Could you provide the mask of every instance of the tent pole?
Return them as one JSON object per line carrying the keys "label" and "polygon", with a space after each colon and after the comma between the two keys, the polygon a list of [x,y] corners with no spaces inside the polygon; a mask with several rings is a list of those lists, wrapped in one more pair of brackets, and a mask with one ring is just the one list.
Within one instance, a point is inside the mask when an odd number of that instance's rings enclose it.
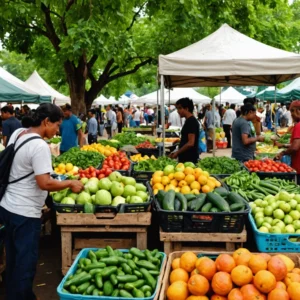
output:
{"label": "tent pole", "polygon": [[213,98],[212,103],[212,108],[213,118],[212,116],[213,124],[213,140],[212,138],[213,146],[213,157],[215,157],[215,150],[216,152],[215,145],[215,128],[216,130],[215,125],[215,110],[216,112],[215,107],[215,98]]}
{"label": "tent pole", "polygon": [[162,155],[165,156],[165,117],[164,100],[164,77],[165,76],[161,75],[161,118],[162,132],[162,136],[163,148]]}
{"label": "tent pole", "polygon": [[[160,91],[158,87],[157,92],[157,114],[158,116],[159,104],[159,91]],[[159,122],[157,122],[156,127],[157,128],[159,128]]]}

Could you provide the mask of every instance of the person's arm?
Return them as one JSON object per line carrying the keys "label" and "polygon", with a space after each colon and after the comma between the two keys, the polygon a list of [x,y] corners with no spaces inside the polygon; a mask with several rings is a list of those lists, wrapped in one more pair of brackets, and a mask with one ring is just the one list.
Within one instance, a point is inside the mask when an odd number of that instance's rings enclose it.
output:
{"label": "person's arm", "polygon": [[7,138],[9,135],[9,127],[6,122],[3,122],[2,127],[3,144],[6,148],[8,142]]}
{"label": "person's arm", "polygon": [[248,134],[243,133],[242,136],[242,141],[245,146],[251,144],[252,144],[258,141],[261,142],[265,141],[264,140],[264,137],[261,136],[251,137],[249,139]]}
{"label": "person's arm", "polygon": [[78,141],[78,143],[80,147],[80,149],[83,145],[83,133],[81,127],[78,131],[77,129]]}
{"label": "person's arm", "polygon": [[189,133],[188,136],[188,142],[182,147],[177,151],[173,153],[171,153],[169,157],[173,158],[177,158],[180,154],[185,152],[189,149],[193,147],[194,147],[196,135],[193,133]]}
{"label": "person's arm", "polygon": [[72,192],[77,193],[81,192],[84,188],[84,186],[81,181],[77,180],[69,180],[59,181],[52,178],[49,173],[48,174],[44,174],[35,176],[35,178],[40,189],[48,191],[58,191],[62,190],[66,188],[71,188]]}
{"label": "person's arm", "polygon": [[6,147],[7,145],[7,136],[4,136],[3,134],[3,146]]}
{"label": "person's arm", "polygon": [[281,160],[281,158],[285,155],[290,155],[298,151],[299,151],[300,147],[300,139],[294,139],[293,142],[288,149],[282,152],[275,157],[280,160]]}

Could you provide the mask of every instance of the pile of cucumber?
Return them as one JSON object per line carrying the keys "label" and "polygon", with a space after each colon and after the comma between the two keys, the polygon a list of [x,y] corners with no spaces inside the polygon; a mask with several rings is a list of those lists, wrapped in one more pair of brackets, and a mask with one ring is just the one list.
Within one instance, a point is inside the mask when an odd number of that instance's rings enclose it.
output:
{"label": "pile of cucumber", "polygon": [[246,202],[239,194],[234,192],[230,192],[226,189],[222,187],[218,187],[212,192],[206,193],[201,193],[197,195],[191,194],[184,194],[178,193],[173,190],[166,192],[162,190],[159,190],[156,196],[157,201],[159,208],[164,210],[171,211],[187,211],[210,212],[229,212],[244,211],[246,208]]}
{"label": "pile of cucumber", "polygon": [[119,250],[113,250],[109,245],[104,249],[100,249],[96,251],[89,251],[87,258],[80,258],[77,267],[76,272],[68,277],[64,283],[62,293],[75,294],[113,297],[136,298],[144,298],[151,297],[155,291],[162,262],[164,258],[162,254],[156,249],[152,251],[148,250],[142,251],[137,248],[131,248],[128,253],[123,252]]}

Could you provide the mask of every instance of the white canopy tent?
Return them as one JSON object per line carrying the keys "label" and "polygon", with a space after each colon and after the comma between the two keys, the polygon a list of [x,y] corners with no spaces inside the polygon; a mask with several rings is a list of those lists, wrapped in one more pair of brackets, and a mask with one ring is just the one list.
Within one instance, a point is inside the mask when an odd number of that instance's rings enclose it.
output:
{"label": "white canopy tent", "polygon": [[116,104],[127,105],[130,101],[131,103],[131,99],[125,95],[124,94],[120,96],[118,100],[115,100],[117,99],[113,96],[110,96],[108,100],[114,103],[111,104]]}
{"label": "white canopy tent", "polygon": [[109,101],[105,96],[101,95],[95,99],[92,104],[92,106],[107,105],[112,104],[112,101]]}
{"label": "white canopy tent", "polygon": [[225,102],[229,102],[231,104],[243,104],[243,100],[247,97],[246,96],[240,93],[235,89],[233,87],[229,87],[229,88],[214,97],[214,100],[219,102],[221,105],[221,103],[225,104]]}
{"label": "white canopy tent", "polygon": [[161,86],[161,95],[163,138],[164,138],[164,92],[164,87],[170,88],[175,87],[214,86],[274,85],[300,76],[300,55],[274,48],[254,40],[235,30],[225,23],[215,32],[198,42],[171,54],[159,56],[159,66],[158,71],[160,76]]}
{"label": "white canopy tent", "polygon": [[[181,98],[183,98],[187,97],[193,100],[194,104],[208,103],[212,100],[210,98],[206,96],[199,93],[192,88],[176,88],[169,90],[165,89],[164,99],[165,97],[165,103],[168,104],[170,98],[170,104],[173,104]],[[141,97],[133,103],[138,104],[142,104],[146,103],[148,106],[148,104],[153,105],[157,104],[157,98],[158,92],[156,91],[151,93],[150,93]]]}
{"label": "white canopy tent", "polygon": [[59,106],[66,104],[66,103],[71,104],[71,98],[60,93],[53,88],[40,76],[36,70],[31,74],[31,75],[25,82],[26,85],[31,89],[37,93],[43,96],[48,96],[50,95],[54,103]]}

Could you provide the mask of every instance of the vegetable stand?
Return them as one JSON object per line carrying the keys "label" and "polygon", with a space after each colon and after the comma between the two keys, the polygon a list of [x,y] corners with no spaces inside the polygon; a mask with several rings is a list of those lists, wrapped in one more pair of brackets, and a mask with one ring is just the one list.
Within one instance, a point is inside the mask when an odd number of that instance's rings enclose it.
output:
{"label": "vegetable stand", "polygon": [[[147,249],[147,229],[151,222],[151,212],[145,212],[143,213],[114,214],[104,213],[93,214],[67,213],[57,213],[57,225],[61,225],[62,257],[62,273],[66,274],[71,265],[73,260],[82,248],[91,247],[103,247],[109,243],[114,247],[124,248],[135,245],[141,249]],[[80,238],[74,240],[74,247],[72,247],[73,239],[73,233],[97,233],[98,239]],[[120,238],[116,239],[110,239],[108,241],[101,237],[101,233],[115,233],[120,234]],[[127,233],[135,234],[136,236],[135,240],[124,239],[124,234]]]}

